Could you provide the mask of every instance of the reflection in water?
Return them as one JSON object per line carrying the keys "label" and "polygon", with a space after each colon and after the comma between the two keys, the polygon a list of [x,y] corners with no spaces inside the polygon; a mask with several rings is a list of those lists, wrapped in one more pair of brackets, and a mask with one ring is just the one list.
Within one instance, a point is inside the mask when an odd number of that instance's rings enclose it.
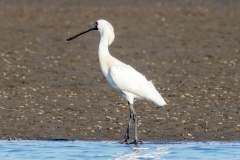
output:
{"label": "reflection in water", "polygon": [[0,143],[0,159],[114,159],[118,160],[125,159],[189,159],[239,159],[240,155],[240,142],[192,142],[170,143],[149,143],[139,144],[138,146],[132,145],[119,144],[118,142],[110,141],[60,141],[62,140],[40,141],[18,140],[10,141],[2,140]]}
{"label": "reflection in water", "polygon": [[168,151],[168,147],[157,147],[159,148],[153,147],[155,148],[143,147],[136,146],[131,148],[132,152],[128,153],[125,154],[115,158],[118,160],[125,159],[143,159],[141,158],[146,159],[164,159],[163,156],[164,155],[168,154],[169,153]]}

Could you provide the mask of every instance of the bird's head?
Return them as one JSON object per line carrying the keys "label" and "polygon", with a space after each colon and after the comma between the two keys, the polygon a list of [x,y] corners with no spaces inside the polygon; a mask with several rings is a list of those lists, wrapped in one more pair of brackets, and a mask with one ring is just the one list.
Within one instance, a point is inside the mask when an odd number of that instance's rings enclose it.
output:
{"label": "bird's head", "polygon": [[77,37],[90,31],[94,30],[98,30],[100,33],[101,37],[105,37],[105,35],[108,39],[108,45],[110,45],[113,41],[115,37],[114,30],[112,26],[108,21],[101,19],[97,21],[89,28],[87,30],[80,33],[67,39],[67,41],[69,41],[76,38]]}
{"label": "bird's head", "polygon": [[114,29],[111,24],[107,21],[102,19],[99,20],[95,22],[95,23],[99,24],[97,26],[98,30],[100,33],[101,37],[104,36],[106,36],[108,39],[108,45],[110,45],[113,41],[115,37],[114,30]]}

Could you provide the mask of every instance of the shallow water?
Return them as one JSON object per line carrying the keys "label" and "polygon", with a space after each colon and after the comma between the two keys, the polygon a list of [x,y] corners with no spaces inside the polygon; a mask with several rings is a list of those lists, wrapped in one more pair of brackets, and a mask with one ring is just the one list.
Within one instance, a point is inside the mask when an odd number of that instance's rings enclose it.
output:
{"label": "shallow water", "polygon": [[125,159],[209,159],[239,159],[240,155],[240,143],[238,142],[184,142],[164,143],[146,142],[137,146],[133,145],[121,144],[115,141],[67,141],[45,140],[41,141],[33,140],[16,140],[12,141],[2,140],[0,143],[0,158],[3,159],[118,159],[116,160]]}

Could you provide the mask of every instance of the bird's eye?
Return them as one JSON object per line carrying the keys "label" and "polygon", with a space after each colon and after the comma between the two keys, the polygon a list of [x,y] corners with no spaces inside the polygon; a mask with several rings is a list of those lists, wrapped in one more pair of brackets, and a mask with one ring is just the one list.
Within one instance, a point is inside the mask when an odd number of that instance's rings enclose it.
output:
{"label": "bird's eye", "polygon": [[98,22],[95,22],[95,26],[98,26]]}

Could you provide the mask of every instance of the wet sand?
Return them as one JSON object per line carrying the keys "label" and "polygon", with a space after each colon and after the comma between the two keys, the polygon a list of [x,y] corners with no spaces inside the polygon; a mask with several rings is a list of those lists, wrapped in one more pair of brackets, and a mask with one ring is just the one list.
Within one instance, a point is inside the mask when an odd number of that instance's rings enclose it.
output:
{"label": "wet sand", "polygon": [[168,104],[163,107],[157,107],[149,101],[135,101],[135,108],[138,114],[139,136],[141,140],[240,140],[240,102],[239,84],[240,76],[240,9],[240,1],[234,0],[176,1],[102,1],[59,1],[1,0],[0,5],[0,35],[1,39],[0,48],[0,139],[14,138],[19,139],[47,139],[51,138],[117,140],[122,139],[128,122],[129,114],[128,105],[118,92],[109,87],[100,70],[97,53],[99,40],[99,35],[97,31],[89,33],[70,42],[66,43],[66,39],[88,28],[97,20],[102,18],[107,20],[114,26],[116,38],[110,48],[110,53],[117,58],[135,68],[153,82]]}

